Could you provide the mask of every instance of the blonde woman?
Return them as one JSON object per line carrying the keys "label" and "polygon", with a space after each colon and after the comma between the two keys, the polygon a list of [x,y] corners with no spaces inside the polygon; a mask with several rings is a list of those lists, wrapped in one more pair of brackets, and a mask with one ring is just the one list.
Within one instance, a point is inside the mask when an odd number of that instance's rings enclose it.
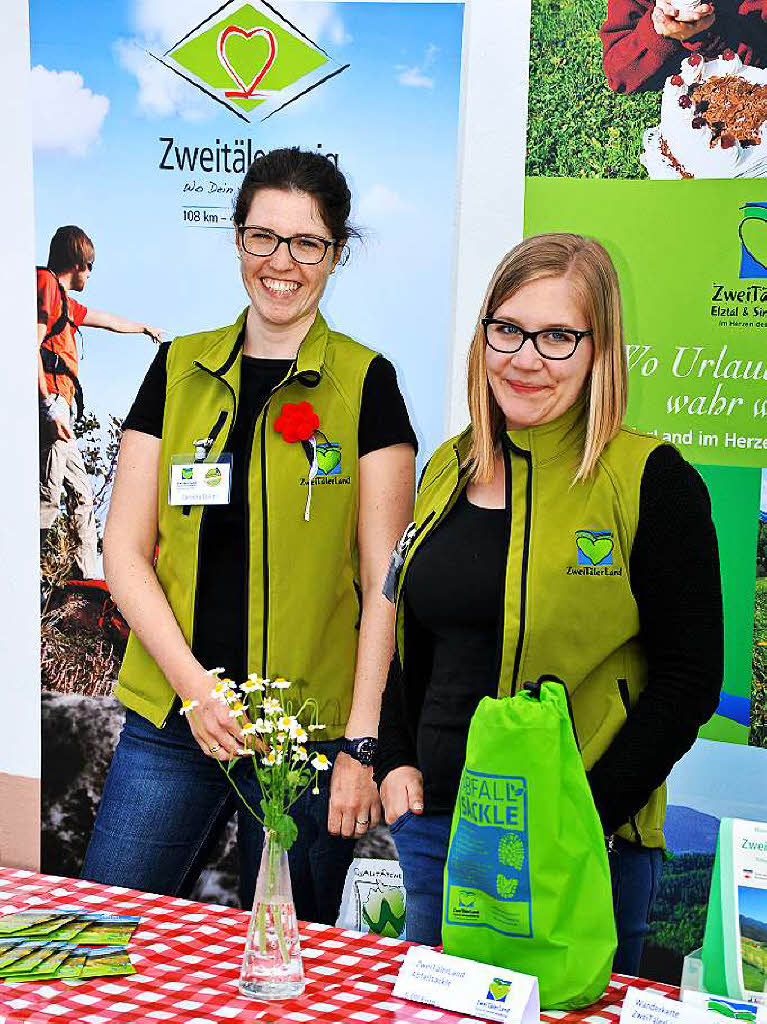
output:
{"label": "blonde woman", "polygon": [[424,943],[439,943],[443,870],[470,719],[481,697],[512,695],[527,680],[552,672],[567,682],[584,762],[609,847],[619,944],[614,970],[637,974],[648,919],[661,874],[666,776],[717,706],[723,668],[722,610],[717,545],[706,486],[672,446],[621,426],[628,397],[618,281],[609,255],[596,240],[557,233],[525,240],[504,258],[493,275],[480,314],[469,357],[470,427],[437,450],[422,476],[416,506],[416,527],[397,587],[397,647],[384,696],[377,775],[386,818],[396,843],[407,889],[407,938]]}

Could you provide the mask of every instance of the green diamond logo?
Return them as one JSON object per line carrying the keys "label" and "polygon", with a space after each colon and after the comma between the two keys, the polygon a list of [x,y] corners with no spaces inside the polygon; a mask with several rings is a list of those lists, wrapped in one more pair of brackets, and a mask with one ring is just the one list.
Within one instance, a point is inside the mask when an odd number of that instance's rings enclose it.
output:
{"label": "green diamond logo", "polygon": [[[218,11],[190,32],[164,55],[170,67],[226,105],[248,113],[270,100],[277,100],[278,104],[292,101],[304,86],[307,90],[320,82],[315,80],[322,67],[332,63],[329,55],[273,9],[270,14],[255,4],[227,5],[231,10],[214,20]],[[336,67],[320,80],[346,69]]]}

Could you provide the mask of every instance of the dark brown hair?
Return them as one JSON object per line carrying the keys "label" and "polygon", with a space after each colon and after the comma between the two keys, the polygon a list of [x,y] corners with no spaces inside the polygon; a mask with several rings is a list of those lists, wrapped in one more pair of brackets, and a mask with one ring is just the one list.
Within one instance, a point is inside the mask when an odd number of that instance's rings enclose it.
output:
{"label": "dark brown hair", "polygon": [[246,174],[234,205],[233,221],[236,227],[244,226],[253,196],[262,188],[299,191],[309,195],[315,200],[321,216],[334,240],[343,243],[351,237],[357,237],[358,233],[348,220],[351,207],[351,194],[344,176],[333,161],[320,153],[291,147],[272,150],[254,160]]}
{"label": "dark brown hair", "polygon": [[81,228],[74,225],[58,227],[51,240],[47,265],[49,269],[55,273],[65,273],[80,268],[93,261],[95,254],[94,246],[91,240]]}

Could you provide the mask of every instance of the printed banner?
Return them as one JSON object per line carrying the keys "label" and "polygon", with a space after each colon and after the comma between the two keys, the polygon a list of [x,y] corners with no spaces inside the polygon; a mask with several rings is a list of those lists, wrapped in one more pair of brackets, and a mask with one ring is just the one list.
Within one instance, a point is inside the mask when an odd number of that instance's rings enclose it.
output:
{"label": "printed banner", "polygon": [[[150,336],[87,327],[83,318],[95,308],[172,337],[232,323],[247,303],[240,276],[232,220],[233,202],[249,162],[266,150],[294,145],[320,153],[344,171],[353,196],[352,222],[362,235],[331,279],[321,307],[330,324],[382,353],[394,363],[424,457],[442,440],[450,318],[463,3],[286,3],[122,0],[108,4],[84,0],[72,11],[51,0],[31,0],[30,18],[35,144],[34,176],[38,265],[46,265],[50,239],[61,225],[78,225],[96,249],[86,280],[72,283],[66,359],[78,359],[85,415],[71,425],[77,442],[72,466],[54,466],[45,435],[41,452],[48,521],[42,556],[43,796],[43,871],[77,876],[122,715],[110,696],[127,638],[127,627],[104,585],[100,546],[124,418],[154,354]],[[231,836],[222,858],[195,893],[200,898],[232,902],[237,873]],[[317,455],[320,475],[340,472],[340,455],[331,443]],[[64,408],[78,398],[63,369],[46,369],[64,396]],[[189,484],[179,466],[178,492]],[[54,283],[48,282],[52,303],[60,300]]]}

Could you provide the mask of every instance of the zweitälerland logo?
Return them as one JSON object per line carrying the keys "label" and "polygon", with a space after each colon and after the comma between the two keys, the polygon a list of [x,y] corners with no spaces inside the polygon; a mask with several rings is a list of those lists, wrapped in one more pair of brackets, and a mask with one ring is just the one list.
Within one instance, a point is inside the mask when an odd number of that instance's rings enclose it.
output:
{"label": "zweit\u00e4lerland logo", "polygon": [[[326,440],[319,441],[316,446],[316,456],[318,468],[318,476],[340,475],[342,471],[341,454],[341,444]],[[324,437],[321,432],[317,432],[319,436]]]}
{"label": "zweit\u00e4lerland logo", "polygon": [[245,121],[256,108],[263,107],[258,113],[265,119],[345,70],[349,65],[339,65],[328,53],[273,7],[255,0],[247,3],[234,0],[215,10],[162,55],[151,54],[157,61]]}
{"label": "zweit\u00e4lerland logo", "polygon": [[741,208],[743,215],[738,229],[741,245],[740,278],[767,278],[767,203],[747,202]]}
{"label": "zweit\u00e4lerland logo", "polygon": [[497,1002],[505,1002],[512,985],[512,981],[499,978],[494,978],[490,983],[487,995],[487,1000]]}
{"label": "zweit\u00e4lerland logo", "polygon": [[578,553],[578,564],[590,566],[605,565],[611,565],[613,561],[614,540],[611,530],[601,530],[581,529],[576,532],[575,536]]}

